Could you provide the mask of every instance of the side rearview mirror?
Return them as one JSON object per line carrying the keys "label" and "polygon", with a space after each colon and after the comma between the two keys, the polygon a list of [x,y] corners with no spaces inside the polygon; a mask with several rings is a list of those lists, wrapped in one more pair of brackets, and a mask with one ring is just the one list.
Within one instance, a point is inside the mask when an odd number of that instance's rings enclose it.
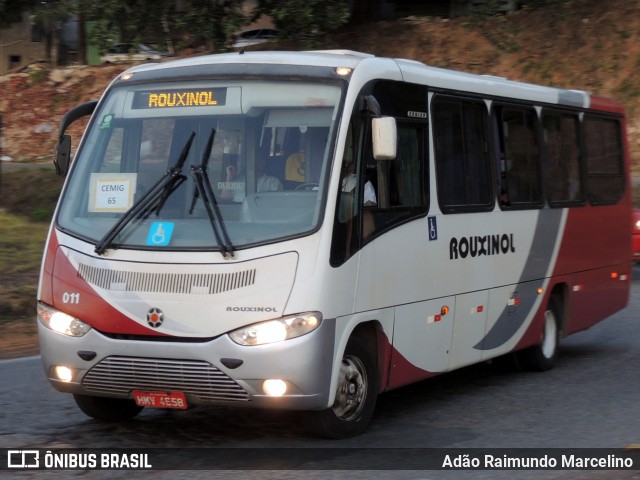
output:
{"label": "side rearview mirror", "polygon": [[58,142],[55,148],[54,157],[53,161],[56,169],[56,174],[60,176],[65,176],[68,171],[69,166],[70,162],[71,148],[71,137],[68,135],[64,135],[60,137]]}
{"label": "side rearview mirror", "polygon": [[373,155],[375,160],[392,160],[396,158],[397,154],[397,128],[395,118],[391,117],[380,117],[372,119],[372,137]]}
{"label": "side rearview mirror", "polygon": [[98,102],[96,101],[89,101],[75,107],[65,114],[60,124],[58,139],[59,139],[55,149],[53,161],[56,169],[56,173],[61,176],[66,176],[71,160],[71,137],[65,134],[66,129],[74,122],[78,119],[93,113]]}

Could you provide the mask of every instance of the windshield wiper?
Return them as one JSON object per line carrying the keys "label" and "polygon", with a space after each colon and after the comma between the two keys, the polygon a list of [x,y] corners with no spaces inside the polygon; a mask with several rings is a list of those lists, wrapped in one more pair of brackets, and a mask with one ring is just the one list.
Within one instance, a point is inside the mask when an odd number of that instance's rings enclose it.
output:
{"label": "windshield wiper", "polygon": [[202,156],[201,164],[190,166],[190,173],[194,180],[197,189],[194,193],[190,213],[191,215],[197,199],[196,193],[202,198],[207,214],[217,242],[220,247],[221,253],[225,259],[234,259],[234,247],[229,237],[227,230],[208,176],[207,167],[212,148],[215,131],[213,128]]}
{"label": "windshield wiper", "polygon": [[124,228],[129,223],[134,219],[146,218],[154,210],[157,216],[171,194],[186,180],[186,176],[181,173],[184,164],[186,160],[195,136],[195,132],[192,132],[181,152],[180,156],[173,167],[168,169],[160,179],[136,202],[123,215],[103,237],[96,245],[94,250],[96,254],[101,255],[110,246],[114,239]]}

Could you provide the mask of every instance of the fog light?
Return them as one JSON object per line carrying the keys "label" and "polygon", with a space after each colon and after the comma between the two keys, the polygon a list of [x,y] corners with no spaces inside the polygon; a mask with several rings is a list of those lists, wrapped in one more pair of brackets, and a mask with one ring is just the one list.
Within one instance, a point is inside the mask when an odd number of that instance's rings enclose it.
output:
{"label": "fog light", "polygon": [[263,382],[263,390],[266,395],[274,397],[279,397],[285,394],[287,389],[287,385],[283,380],[277,379],[268,379]]}
{"label": "fog light", "polygon": [[70,368],[63,366],[56,366],[54,369],[55,374],[60,381],[67,383],[72,381],[73,377],[73,372]]}

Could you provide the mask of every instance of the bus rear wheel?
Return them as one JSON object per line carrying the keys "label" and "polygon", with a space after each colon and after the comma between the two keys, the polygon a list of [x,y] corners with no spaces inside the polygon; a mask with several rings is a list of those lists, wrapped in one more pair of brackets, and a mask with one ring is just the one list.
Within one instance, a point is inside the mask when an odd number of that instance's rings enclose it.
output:
{"label": "bus rear wheel", "polygon": [[310,428],[314,433],[323,437],[336,439],[353,437],[360,434],[366,429],[374,410],[376,402],[378,389],[378,379],[375,358],[363,340],[358,337],[353,337],[349,341],[345,350],[339,374],[335,400],[331,408],[320,411],[306,412],[306,419]]}
{"label": "bus rear wheel", "polygon": [[74,394],[74,399],[78,407],[87,415],[98,420],[109,421],[123,421],[134,417],[141,412],[144,407],[139,406],[132,400]]}
{"label": "bus rear wheel", "polygon": [[560,332],[559,314],[560,310],[555,300],[551,299],[544,314],[544,318],[541,339],[540,343],[520,352],[520,359],[524,366],[531,370],[540,371],[546,371],[553,368],[556,360],[559,342]]}

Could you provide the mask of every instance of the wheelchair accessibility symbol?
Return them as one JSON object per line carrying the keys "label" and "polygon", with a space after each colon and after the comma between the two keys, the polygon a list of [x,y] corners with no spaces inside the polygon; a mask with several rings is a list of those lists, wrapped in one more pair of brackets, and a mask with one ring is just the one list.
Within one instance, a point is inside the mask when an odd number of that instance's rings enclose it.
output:
{"label": "wheelchair accessibility symbol", "polygon": [[437,240],[438,236],[437,227],[436,217],[431,216],[433,217],[428,217],[429,237],[429,241]]}
{"label": "wheelchair accessibility symbol", "polygon": [[146,241],[146,245],[151,246],[166,246],[170,243],[172,235],[174,228],[174,223],[170,222],[152,222]]}

